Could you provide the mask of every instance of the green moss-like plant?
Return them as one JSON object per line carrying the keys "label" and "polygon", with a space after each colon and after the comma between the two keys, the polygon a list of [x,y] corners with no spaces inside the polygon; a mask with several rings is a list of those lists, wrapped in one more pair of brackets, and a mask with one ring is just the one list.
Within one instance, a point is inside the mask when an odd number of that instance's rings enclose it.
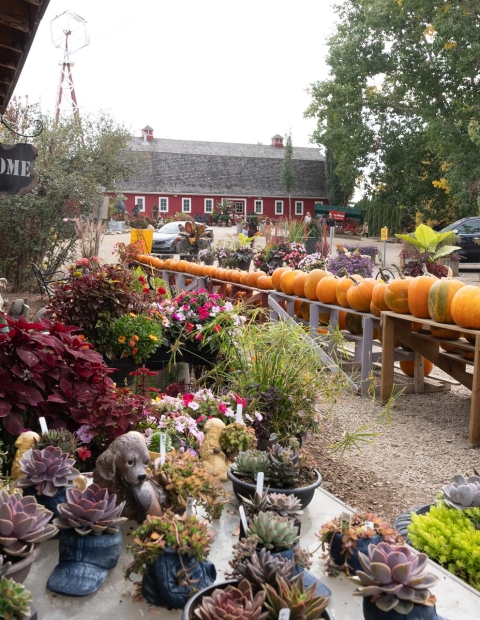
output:
{"label": "green moss-like plant", "polygon": [[412,522],[408,529],[410,538],[414,547],[419,550],[428,554],[431,559],[436,561],[442,566],[465,581],[475,589],[480,590],[480,530],[475,527],[480,521],[480,508],[474,508],[463,511],[448,508],[443,502],[439,502],[436,506],[432,507],[429,512],[423,515],[412,514]]}

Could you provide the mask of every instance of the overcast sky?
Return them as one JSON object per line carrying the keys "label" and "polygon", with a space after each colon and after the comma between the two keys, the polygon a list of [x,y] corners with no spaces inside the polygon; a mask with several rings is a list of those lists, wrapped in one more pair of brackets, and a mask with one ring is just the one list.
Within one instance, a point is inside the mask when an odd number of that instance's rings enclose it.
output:
{"label": "overcast sky", "polygon": [[302,118],[310,99],[306,91],[310,83],[326,78],[329,70],[325,64],[326,40],[333,32],[335,14],[332,8],[335,0],[241,0],[137,0],[132,3],[125,0],[50,0],[14,95],[28,95],[31,101],[40,101],[45,110],[53,113],[57,96],[62,52],[53,46],[50,21],[68,9],[86,20],[91,44],[70,57],[75,64],[72,70],[79,106],[86,111],[108,110],[137,136],[147,123],[154,128],[154,136],[163,138],[269,144],[273,134],[292,132],[293,146],[311,146],[309,140],[316,122]]}

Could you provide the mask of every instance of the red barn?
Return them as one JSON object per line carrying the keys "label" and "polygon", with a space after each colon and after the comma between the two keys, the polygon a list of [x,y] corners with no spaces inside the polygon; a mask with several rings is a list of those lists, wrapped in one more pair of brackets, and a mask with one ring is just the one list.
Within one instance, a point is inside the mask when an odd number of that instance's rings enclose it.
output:
{"label": "red barn", "polygon": [[[151,127],[147,126],[142,131],[142,137],[132,138],[131,149],[139,154],[141,165],[141,173],[126,182],[118,183],[118,190],[125,195],[127,209],[130,214],[135,204],[140,205],[140,211],[151,217],[153,205],[158,205],[160,215],[168,216],[178,212],[189,213],[193,216],[214,213],[214,206],[224,198],[232,202],[238,215],[255,214],[276,219],[289,216],[289,199],[281,180],[281,167],[284,156],[283,137],[277,134],[272,139],[271,145],[192,141],[155,138]],[[318,148],[293,147],[292,167],[296,176],[291,195],[291,215],[301,218],[308,212],[313,216],[315,202],[328,204],[325,177],[324,157]]]}

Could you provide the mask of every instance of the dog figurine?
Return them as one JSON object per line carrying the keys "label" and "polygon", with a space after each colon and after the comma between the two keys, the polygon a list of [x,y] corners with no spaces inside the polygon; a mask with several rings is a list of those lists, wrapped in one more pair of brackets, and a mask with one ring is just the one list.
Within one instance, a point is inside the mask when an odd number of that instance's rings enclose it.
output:
{"label": "dog figurine", "polygon": [[204,426],[204,431],[205,435],[200,450],[200,458],[205,469],[211,474],[218,477],[222,481],[228,480],[227,471],[228,467],[227,462],[227,458],[220,446],[220,436],[225,427],[224,422],[216,417],[208,420]]}
{"label": "dog figurine", "polygon": [[139,432],[131,431],[114,440],[105,452],[98,457],[93,474],[93,481],[102,488],[107,488],[109,492],[117,494],[117,504],[125,500],[126,502],[122,515],[142,523],[147,515],[160,516],[164,513],[162,506],[166,503],[166,491],[146,472],[150,464],[150,459],[145,439]]}

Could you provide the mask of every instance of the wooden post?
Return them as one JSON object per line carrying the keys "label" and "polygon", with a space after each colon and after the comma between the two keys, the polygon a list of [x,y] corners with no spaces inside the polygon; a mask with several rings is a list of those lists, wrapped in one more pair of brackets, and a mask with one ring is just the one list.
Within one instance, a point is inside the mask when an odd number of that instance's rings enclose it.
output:
{"label": "wooden post", "polygon": [[394,383],[393,385],[394,365],[394,335],[395,319],[384,314],[382,314],[383,327],[382,336],[382,355],[381,378],[380,400],[385,403],[387,402],[392,394]]}
{"label": "wooden post", "polygon": [[373,333],[373,318],[367,316],[362,318],[363,324],[363,336],[361,350],[361,394],[365,397],[368,393],[372,363]]}
{"label": "wooden post", "polygon": [[471,409],[470,413],[469,442],[470,447],[476,447],[480,446],[480,334],[477,334],[475,338],[475,347],[474,366],[472,384]]}
{"label": "wooden post", "polygon": [[414,393],[418,394],[424,392],[424,358],[421,354],[416,351],[415,353],[414,366]]}

